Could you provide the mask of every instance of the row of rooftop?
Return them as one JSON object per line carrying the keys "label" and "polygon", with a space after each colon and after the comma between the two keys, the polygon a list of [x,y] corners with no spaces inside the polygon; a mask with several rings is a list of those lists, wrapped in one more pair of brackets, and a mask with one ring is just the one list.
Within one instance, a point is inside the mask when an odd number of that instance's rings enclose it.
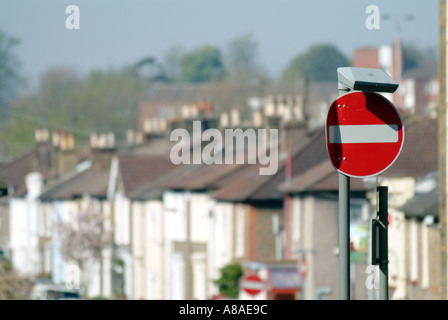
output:
{"label": "row of rooftop", "polygon": [[[276,174],[269,176],[260,176],[258,171],[261,164],[250,164],[174,165],[168,156],[173,144],[163,136],[154,137],[138,147],[122,149],[112,148],[83,150],[79,153],[62,148],[56,148],[49,142],[39,141],[32,150],[0,168],[0,180],[4,181],[10,190],[9,199],[28,199],[33,192],[41,204],[53,204],[81,200],[86,194],[99,201],[112,201],[118,191],[133,204],[148,201],[164,201],[167,192],[189,192],[206,194],[217,203],[243,204],[261,210],[258,214],[269,208],[277,212],[284,210],[285,195],[328,194],[336,194],[338,187],[338,174],[329,161],[325,145],[325,131],[322,127],[310,133],[303,128],[305,132],[295,143],[291,151],[291,159],[289,163],[286,154],[280,155],[279,168]],[[437,171],[437,120],[428,118],[416,119],[410,118],[405,123],[406,138],[399,158],[388,170],[381,174],[381,179],[410,178],[417,180],[429,174]],[[266,230],[251,231],[252,238],[246,246],[251,247],[242,261],[269,261],[274,259],[275,253],[265,248]],[[354,197],[364,197],[375,188],[370,180],[352,179],[351,190]],[[14,248],[10,241],[10,236],[3,223],[0,235],[0,247],[8,249]],[[40,173],[37,185],[41,186],[38,192],[29,188],[36,188],[36,175],[31,182],[29,173]],[[291,249],[284,257],[290,259],[296,256]],[[286,180],[286,174],[290,169],[292,180]],[[429,212],[425,210],[420,214],[425,215]],[[119,210],[114,214],[122,214]]]}
{"label": "row of rooftop", "polygon": [[[307,253],[307,259],[321,262],[309,267],[308,278],[315,277],[305,288],[309,299],[320,282],[336,283],[327,269],[334,265],[333,256],[325,253],[335,246],[334,231],[335,203],[338,186],[338,174],[329,161],[326,149],[324,124],[328,107],[337,94],[337,84],[310,84],[308,93],[273,92],[261,98],[254,95],[244,108],[233,108],[227,111],[221,110],[213,92],[208,87],[170,86],[157,86],[152,88],[151,99],[139,106],[138,130],[127,130],[124,144],[111,132],[92,133],[87,138],[62,130],[38,129],[35,134],[36,144],[31,150],[0,167],[0,180],[8,191],[8,196],[0,199],[2,221],[12,221],[0,224],[0,249],[9,253],[18,269],[36,274],[50,271],[55,282],[63,281],[60,259],[56,253],[57,241],[47,229],[38,239],[39,247],[26,249],[22,243],[32,243],[36,233],[34,229],[25,236],[21,223],[32,213],[16,205],[21,201],[35,206],[39,215],[59,214],[60,208],[71,208],[70,203],[79,201],[86,195],[99,202],[103,209],[110,204],[111,223],[116,233],[114,245],[125,250],[120,253],[128,269],[132,269],[136,276],[126,275],[126,282],[133,285],[125,290],[128,297],[183,298],[208,298],[215,289],[209,288],[217,270],[226,262],[273,261],[277,256],[274,244],[276,240],[267,222],[272,216],[287,211],[285,196],[290,195],[299,202],[311,195],[317,202],[330,199],[333,205],[312,208],[307,203],[306,210],[293,206],[291,221],[282,215],[281,222],[285,227],[284,231],[283,259],[287,262],[303,260],[304,241],[299,232],[311,232],[317,247]],[[273,175],[259,176],[260,164],[192,164],[174,165],[169,156],[174,143],[169,140],[169,135],[176,127],[191,130],[193,120],[200,120],[207,124],[202,128],[279,128],[279,158],[278,171]],[[438,93],[432,74],[423,78],[415,76],[413,86],[400,74],[402,93],[390,97],[403,113],[405,133],[404,143],[399,159],[379,178],[399,184],[402,179],[411,181],[400,191],[396,191],[391,200],[413,198],[413,183],[437,171],[438,122],[434,115],[434,94]],[[182,238],[172,237],[173,247],[168,246],[166,238],[157,240],[174,251],[156,258],[152,254],[158,250],[156,245],[150,249],[152,260],[164,265],[166,278],[157,276],[170,286],[160,284],[156,295],[145,292],[143,288],[153,286],[152,281],[140,276],[139,259],[147,260],[149,253],[141,254],[138,248],[150,246],[144,238],[138,238],[141,223],[136,205],[143,203],[158,203],[161,216],[167,219],[176,210],[186,216],[167,227],[176,230],[188,230],[187,214],[195,215],[190,224],[197,224],[198,212],[213,216],[212,212],[225,211],[226,205],[232,206],[232,215],[244,207],[244,242],[238,242],[238,231],[225,235],[225,224],[209,234],[210,240],[201,234],[210,227],[204,220],[195,232]],[[175,251],[193,240],[201,244],[198,250],[206,256],[207,271],[204,275],[208,290],[195,282],[194,289],[186,279],[182,285],[172,283],[171,277],[179,265],[167,263],[179,259]],[[414,198],[421,208],[411,201],[403,208],[421,218],[430,213],[437,220],[437,213],[432,210],[435,199],[432,191],[425,200]],[[212,205],[184,211],[179,198],[173,198],[172,194],[202,194]],[[351,188],[353,197],[367,201],[376,184],[367,179],[352,179]],[[297,222],[301,214],[325,221],[323,225],[314,224],[312,230],[297,231],[301,225]],[[393,74],[397,71],[391,61],[376,61],[377,65],[353,65],[384,68]],[[188,267],[189,255],[183,251],[184,279],[193,278],[194,268]],[[112,294],[101,274],[97,294]],[[145,272],[156,272],[150,262],[145,262]],[[35,250],[38,262],[29,259],[29,250]],[[220,253],[209,254],[215,251],[206,247],[221,246]],[[371,49],[360,50],[359,55],[371,54]],[[45,251],[51,257],[50,262],[39,253]],[[418,91],[425,96],[426,102],[417,97]],[[237,231],[238,214],[232,220]],[[106,262],[100,269],[107,273]],[[127,199],[117,207],[118,199]],[[357,290],[361,298],[366,290]],[[398,201],[397,208],[405,204]],[[419,86],[422,90],[410,91]],[[164,233],[170,232],[165,225]]]}

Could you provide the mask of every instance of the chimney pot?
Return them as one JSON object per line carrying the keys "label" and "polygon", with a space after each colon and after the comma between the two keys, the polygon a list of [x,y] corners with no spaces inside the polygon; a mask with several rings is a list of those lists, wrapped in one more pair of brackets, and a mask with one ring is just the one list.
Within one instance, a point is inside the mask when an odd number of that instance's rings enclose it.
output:
{"label": "chimney pot", "polygon": [[143,142],[143,136],[142,132],[137,132],[135,136],[135,142],[137,145],[141,145]]}
{"label": "chimney pot", "polygon": [[35,141],[37,142],[41,142],[42,140],[42,134],[40,129],[36,129],[35,132]]}
{"label": "chimney pot", "polygon": [[157,117],[153,117],[151,120],[152,124],[151,122],[151,127],[152,127],[154,132],[158,132],[159,130],[159,122]]}
{"label": "chimney pot", "polygon": [[167,122],[165,118],[160,118],[159,121],[159,129],[162,131],[166,131],[167,127]]}
{"label": "chimney pot", "polygon": [[229,118],[228,113],[224,112],[222,112],[220,116],[220,126],[224,128],[228,126],[229,124]]}
{"label": "chimney pot", "polygon": [[67,136],[65,132],[62,132],[60,136],[60,141],[59,145],[61,150],[63,151],[67,150]]}
{"label": "chimney pot", "polygon": [[95,149],[99,147],[99,138],[97,133],[91,133],[90,136],[90,147],[93,149]]}
{"label": "chimney pot", "polygon": [[49,133],[48,129],[42,129],[42,138],[43,140],[41,141],[48,142],[49,140]]}
{"label": "chimney pot", "polygon": [[107,143],[106,141],[106,146],[109,148],[114,148],[115,146],[115,136],[113,132],[108,132],[106,137]]}
{"label": "chimney pot", "polygon": [[[126,133],[126,140],[128,145],[133,145],[135,141],[134,140],[134,131],[132,129],[128,129]],[[150,120],[148,119],[146,119],[145,122],[146,124],[146,120]],[[150,132],[148,131],[144,130],[146,131],[144,132]]]}
{"label": "chimney pot", "polygon": [[98,144],[98,148],[101,149],[102,149],[106,148],[107,142],[107,137],[105,133],[100,133],[102,134],[99,134]]}
{"label": "chimney pot", "polygon": [[152,127],[151,124],[151,119],[146,118],[145,120],[144,118],[144,132],[147,133],[151,132]]}
{"label": "chimney pot", "polygon": [[195,118],[197,118],[199,112],[203,113],[201,108],[198,113],[198,106],[194,105],[191,105],[190,108],[190,117]]}
{"label": "chimney pot", "polygon": [[260,111],[255,111],[253,114],[253,123],[255,127],[261,127],[262,125],[262,116]]}
{"label": "chimney pot", "polygon": [[75,148],[75,139],[73,134],[69,134],[67,137],[67,144],[68,150],[74,150]]}
{"label": "chimney pot", "polygon": [[52,138],[52,142],[53,146],[57,148],[60,147],[60,137],[59,132],[55,131],[54,133],[53,131]]}
{"label": "chimney pot", "polygon": [[183,105],[185,106],[182,106],[181,112],[182,118],[186,119],[190,117],[190,110],[188,105]]}
{"label": "chimney pot", "polygon": [[239,125],[239,111],[235,108],[233,108],[231,112],[231,122],[232,126],[236,127],[237,126]]}

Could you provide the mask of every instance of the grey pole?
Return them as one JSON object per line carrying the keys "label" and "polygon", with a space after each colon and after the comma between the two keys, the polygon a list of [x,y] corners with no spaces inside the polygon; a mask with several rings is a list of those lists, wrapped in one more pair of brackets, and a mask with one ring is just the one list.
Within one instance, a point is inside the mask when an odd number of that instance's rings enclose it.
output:
{"label": "grey pole", "polygon": [[339,212],[338,225],[339,247],[339,300],[350,300],[350,243],[349,239],[350,211],[350,178],[342,173],[339,173]]}
{"label": "grey pole", "polygon": [[388,292],[388,186],[378,186],[377,190],[379,193],[379,220],[380,224],[379,237],[379,257],[380,281],[380,285],[379,300],[388,300],[389,295]]}
{"label": "grey pole", "polygon": [[[349,232],[350,228],[350,178],[342,173],[339,173],[339,211],[338,226],[339,248],[339,300],[350,300],[350,236]],[[350,91],[350,89],[343,85],[338,80],[338,91],[340,96]]]}
{"label": "grey pole", "polygon": [[[350,241],[349,229],[350,221],[350,182],[349,177],[339,172],[339,217],[338,221],[339,243],[339,291],[341,300],[350,300]],[[381,69],[343,67],[337,69],[338,77],[338,90],[340,96],[352,90],[359,90],[369,92],[395,92],[398,87],[397,83]],[[380,233],[381,244],[380,263],[381,276],[380,277],[380,285],[386,290],[379,295],[388,298],[388,288],[387,279],[388,275],[387,238],[387,186],[384,192],[384,189],[380,190],[380,198],[384,199],[379,203],[383,208],[383,214],[379,219],[379,223],[383,223]]]}

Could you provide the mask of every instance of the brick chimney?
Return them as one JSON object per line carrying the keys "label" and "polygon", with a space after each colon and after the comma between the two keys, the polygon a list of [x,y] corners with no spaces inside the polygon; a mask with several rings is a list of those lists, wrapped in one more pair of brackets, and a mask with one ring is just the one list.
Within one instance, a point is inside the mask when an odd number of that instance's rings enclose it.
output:
{"label": "brick chimney", "polygon": [[57,164],[54,149],[50,143],[50,135],[49,130],[45,128],[35,129],[35,137],[36,147],[38,154],[38,156],[33,166],[34,171],[39,172],[46,172],[50,170],[57,172]]}
{"label": "brick chimney", "polygon": [[[75,138],[73,134],[69,133],[64,130],[54,130],[52,133],[52,144],[54,151],[54,155],[56,166],[56,171],[57,175],[62,175],[74,169],[78,162],[77,154],[75,146]],[[41,138],[46,138],[48,134],[40,132],[42,133],[36,135]]]}
{"label": "brick chimney", "polygon": [[115,136],[113,132],[109,132],[107,133],[91,133],[90,138],[90,146],[91,150],[101,152],[115,151],[116,149],[115,140]]}
{"label": "brick chimney", "polygon": [[220,115],[220,126],[221,128],[225,128],[229,126],[229,116],[227,112],[222,112]]}
{"label": "brick chimney", "polygon": [[232,108],[230,116],[231,124],[232,127],[238,127],[240,124],[240,117],[239,110],[235,108]]}
{"label": "brick chimney", "polygon": [[116,152],[115,134],[112,132],[107,132],[98,133],[94,132],[90,134],[90,148],[93,160],[95,163],[99,163],[100,166],[107,168],[110,164],[111,158]]}
{"label": "brick chimney", "polygon": [[135,131],[132,129],[128,129],[126,133],[126,143],[128,147],[134,147],[143,144],[144,139],[143,138],[143,134],[144,133]]}

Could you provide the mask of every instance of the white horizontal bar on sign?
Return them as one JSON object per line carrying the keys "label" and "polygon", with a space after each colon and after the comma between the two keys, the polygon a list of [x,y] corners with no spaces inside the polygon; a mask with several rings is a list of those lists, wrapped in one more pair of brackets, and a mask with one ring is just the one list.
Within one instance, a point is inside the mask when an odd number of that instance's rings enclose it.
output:
{"label": "white horizontal bar on sign", "polygon": [[353,125],[331,126],[329,128],[329,139],[330,143],[392,143],[398,141],[398,126],[394,124],[389,125]]}
{"label": "white horizontal bar on sign", "polygon": [[247,281],[242,281],[241,286],[247,289],[260,290],[264,289],[265,285],[263,282]]}

